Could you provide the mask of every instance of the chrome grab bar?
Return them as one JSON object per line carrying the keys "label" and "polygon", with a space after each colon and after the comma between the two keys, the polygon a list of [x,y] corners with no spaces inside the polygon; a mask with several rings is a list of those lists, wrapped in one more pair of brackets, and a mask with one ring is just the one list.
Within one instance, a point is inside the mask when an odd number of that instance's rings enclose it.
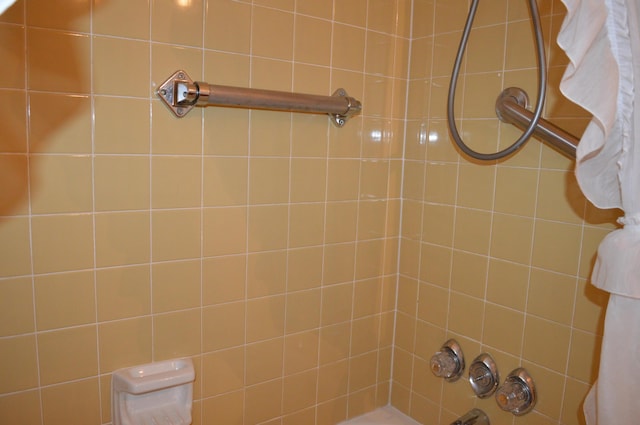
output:
{"label": "chrome grab bar", "polygon": [[[512,87],[504,90],[498,97],[496,101],[496,114],[501,121],[512,124],[522,129],[526,128],[533,116],[533,113],[526,109],[528,102],[528,98],[526,92],[520,88]],[[576,150],[579,139],[575,136],[567,132],[548,121],[540,118],[533,134],[541,140],[572,159],[576,159]]]}
{"label": "chrome grab bar", "polygon": [[184,117],[194,106],[205,106],[210,105],[272,110],[293,112],[322,113],[329,114],[336,126],[341,127],[345,124],[348,118],[360,112],[362,108],[361,102],[352,97],[348,96],[344,89],[339,89],[331,96],[326,96],[227,86],[215,85],[191,80],[185,71],[179,70],[163,83],[157,91],[158,95],[177,117]]}

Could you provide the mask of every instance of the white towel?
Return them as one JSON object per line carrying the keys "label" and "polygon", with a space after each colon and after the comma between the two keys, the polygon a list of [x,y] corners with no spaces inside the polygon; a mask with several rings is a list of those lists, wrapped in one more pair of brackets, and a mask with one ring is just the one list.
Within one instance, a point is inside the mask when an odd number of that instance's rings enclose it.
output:
{"label": "white towel", "polygon": [[0,15],[6,11],[10,6],[14,4],[16,0],[0,0]]}
{"label": "white towel", "polygon": [[618,221],[625,226],[609,234],[600,245],[592,276],[592,284],[611,293],[607,309],[598,380],[587,397],[584,408],[587,425],[636,425],[640,416],[640,404],[636,399],[640,391],[640,24],[640,12],[638,0],[563,0],[569,12],[558,36],[558,44],[564,49],[571,61],[561,83],[561,90],[566,96],[592,113],[593,117],[577,148],[576,175],[581,188],[591,202],[601,208],[623,208],[625,216]]}

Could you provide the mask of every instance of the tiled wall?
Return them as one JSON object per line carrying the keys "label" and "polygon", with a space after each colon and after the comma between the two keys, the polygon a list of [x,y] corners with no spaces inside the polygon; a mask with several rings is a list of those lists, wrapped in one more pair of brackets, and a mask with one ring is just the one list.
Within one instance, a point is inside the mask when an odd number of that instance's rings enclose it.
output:
{"label": "tiled wall", "polygon": [[[184,356],[192,357],[196,366],[194,424],[331,424],[388,403],[398,257],[402,152],[411,6],[409,0],[93,0],[20,0],[0,20],[0,295],[0,423],[27,425],[89,425],[110,423],[110,373],[121,367]],[[365,105],[363,113],[338,130],[325,116],[218,108],[196,109],[183,119],[175,118],[155,96],[155,88],[180,67],[194,79],[220,84],[330,95],[341,86]]]}
{"label": "tiled wall", "polygon": [[[489,413],[492,424],[582,425],[581,403],[596,373],[606,295],[587,283],[598,242],[615,226],[616,212],[598,211],[583,198],[572,173],[573,162],[534,140],[514,156],[487,166],[460,156],[447,135],[445,106],[452,65],[466,17],[468,0],[415,0],[414,7],[403,196],[401,254],[393,376],[392,403],[424,424],[448,424],[475,405]],[[492,152],[512,142],[521,132],[510,125],[499,125],[494,112],[494,102],[503,87],[518,86],[525,88],[534,103],[536,90],[535,57],[526,1],[496,0],[480,3],[458,86],[456,108],[461,136],[477,151]],[[493,399],[477,400],[466,379],[447,384],[429,372],[429,358],[450,337],[459,340],[468,363],[482,352],[489,352],[496,361],[503,380],[512,369],[524,365],[537,383],[539,400],[534,412],[519,418],[500,410]],[[549,86],[545,116],[578,135],[586,124],[586,113],[562,99],[557,87],[567,60],[554,42],[565,12],[560,0],[539,1],[549,67]]]}
{"label": "tiled wall", "polygon": [[[110,423],[110,372],[121,367],[187,355],[196,365],[194,424],[332,424],[389,402],[427,425],[446,424],[475,404],[490,413],[492,424],[581,424],[579,405],[595,375],[605,296],[587,284],[596,245],[613,226],[615,213],[598,212],[583,199],[571,173],[572,162],[534,140],[514,157],[488,166],[461,158],[448,139],[445,118],[446,93],[453,58],[468,7],[468,0],[107,0],[79,1],[21,0],[0,18],[0,361],[0,423],[86,425]],[[534,62],[525,1],[496,0],[481,3],[457,98],[462,137],[477,149],[491,150],[516,138],[519,131],[496,121],[492,103],[503,86],[518,85],[535,94]],[[221,84],[331,95],[340,86],[364,103],[363,113],[338,130],[323,116],[218,108],[194,111],[176,120],[155,97],[154,88],[181,67],[194,79]],[[459,339],[469,361],[483,350],[492,353],[503,375],[521,364],[531,372],[540,390],[536,412],[518,419],[499,411],[492,400],[477,401],[464,380],[445,385],[429,373],[428,359],[449,336]],[[556,88],[566,60],[553,42],[564,13],[560,0],[540,0],[549,60],[550,83],[546,116],[578,135],[586,123],[585,113],[564,101]]]}

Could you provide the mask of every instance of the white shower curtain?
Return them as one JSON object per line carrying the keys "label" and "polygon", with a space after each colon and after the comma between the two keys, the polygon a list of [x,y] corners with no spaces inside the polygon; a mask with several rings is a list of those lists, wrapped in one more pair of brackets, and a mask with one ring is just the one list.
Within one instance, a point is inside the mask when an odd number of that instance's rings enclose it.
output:
{"label": "white shower curtain", "polygon": [[591,280],[593,284],[611,294],[607,308],[598,379],[587,396],[584,407],[587,425],[634,425],[640,422],[640,307],[640,27],[640,0],[563,0],[567,8],[567,14],[557,41],[571,59],[561,83],[561,90],[570,99],[592,113],[593,117],[577,148],[576,173],[581,189],[593,204],[601,208],[621,208],[625,215],[618,220],[624,227],[609,234],[601,243]]}

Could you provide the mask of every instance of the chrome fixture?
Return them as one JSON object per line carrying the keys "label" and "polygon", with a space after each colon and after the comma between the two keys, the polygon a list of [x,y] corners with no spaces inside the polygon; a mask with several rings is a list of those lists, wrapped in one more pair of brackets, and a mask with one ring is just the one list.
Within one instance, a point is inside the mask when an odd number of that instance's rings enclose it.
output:
{"label": "chrome fixture", "polygon": [[535,386],[532,378],[524,368],[517,368],[510,373],[503,384],[496,393],[495,398],[497,403],[502,410],[510,412],[517,416],[524,415],[533,409],[537,400]]}
{"label": "chrome fixture", "polygon": [[340,88],[331,96],[293,93],[267,90],[215,85],[191,80],[185,71],[178,70],[159,87],[157,94],[178,118],[183,117],[194,107],[211,105],[273,110],[293,112],[320,113],[328,113],[336,127],[342,127],[350,117],[360,112],[362,108],[361,102],[352,97],[348,96],[345,90]]}
{"label": "chrome fixture", "polygon": [[450,339],[443,344],[439,351],[432,356],[430,362],[430,367],[433,374],[438,377],[441,377],[450,382],[457,380],[463,373],[465,366],[463,353],[461,347],[454,339]]}
{"label": "chrome fixture", "polygon": [[[497,116],[501,121],[515,125],[521,129],[525,129],[532,119],[533,113],[528,110],[528,97],[525,91],[516,87],[511,87],[504,90],[497,98],[495,107]],[[544,119],[540,118],[537,125],[534,130],[533,134],[541,140],[565,155],[570,158],[575,159],[577,146],[579,139],[575,136],[567,132]]]}
{"label": "chrome fixture", "polygon": [[474,408],[468,412],[463,416],[454,421],[451,425],[491,425],[488,417],[481,409]]}
{"label": "chrome fixture", "polygon": [[475,394],[480,398],[486,398],[492,395],[498,387],[499,383],[499,376],[497,366],[493,359],[489,354],[483,353],[474,359],[469,368],[469,382]]}

